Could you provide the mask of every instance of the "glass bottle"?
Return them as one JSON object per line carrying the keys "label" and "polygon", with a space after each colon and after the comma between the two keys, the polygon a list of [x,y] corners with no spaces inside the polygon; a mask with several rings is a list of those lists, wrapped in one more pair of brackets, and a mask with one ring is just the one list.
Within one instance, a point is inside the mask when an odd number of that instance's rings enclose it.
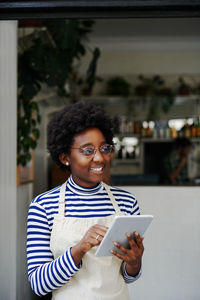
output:
{"label": "glass bottle", "polygon": [[196,137],[197,135],[197,130],[198,124],[197,123],[198,121],[194,119],[193,122],[192,126],[191,127],[191,137]]}
{"label": "glass bottle", "polygon": [[184,135],[186,138],[190,138],[191,136],[191,132],[189,124],[186,122],[184,128]]}
{"label": "glass bottle", "polygon": [[197,130],[197,137],[200,137],[200,117],[198,117]]}

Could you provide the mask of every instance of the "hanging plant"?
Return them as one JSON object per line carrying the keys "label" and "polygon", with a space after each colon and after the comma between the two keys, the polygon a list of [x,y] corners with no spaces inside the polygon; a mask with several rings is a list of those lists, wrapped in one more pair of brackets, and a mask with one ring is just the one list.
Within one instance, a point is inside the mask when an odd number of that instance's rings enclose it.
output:
{"label": "hanging plant", "polygon": [[92,53],[92,58],[90,62],[85,76],[79,74],[80,63],[73,65],[73,69],[69,75],[68,81],[69,91],[69,95],[72,102],[74,102],[79,101],[82,95],[86,96],[91,95],[94,86],[97,81],[102,81],[102,78],[96,76],[97,63],[100,56],[100,50],[97,48],[95,48]]}
{"label": "hanging plant", "polygon": [[192,89],[190,85],[187,83],[186,82],[183,77],[179,77],[178,82],[178,89],[177,91],[178,95],[184,96],[188,96],[190,94]]}
{"label": "hanging plant", "polygon": [[127,80],[120,76],[116,76],[108,80],[106,86],[106,93],[107,95],[118,96],[129,96],[130,92],[130,85]]}
{"label": "hanging plant", "polygon": [[142,97],[143,102],[146,103],[147,98],[149,101],[149,105],[147,115],[146,117],[148,119],[146,120],[155,119],[158,117],[160,108],[165,114],[169,111],[171,107],[174,102],[174,93],[171,88],[167,87],[164,80],[160,75],[156,75],[150,78],[148,78],[142,75],[139,75],[138,78],[140,82],[135,88],[135,95],[141,97]]}
{"label": "hanging plant", "polygon": [[[56,88],[58,97],[68,97],[73,101],[77,101],[78,99],[71,97],[72,90],[66,91],[66,85],[71,80],[75,61],[80,61],[82,57],[86,54],[88,37],[89,33],[91,33],[94,21],[90,20],[53,20],[49,21],[42,21],[42,27],[35,29],[33,33],[23,38],[20,42],[20,46],[18,58],[18,128],[17,151],[17,163],[25,166],[31,158],[31,149],[35,149],[37,145],[37,141],[39,137],[39,131],[38,126],[41,120],[38,104],[33,99],[40,91],[43,85]],[[90,50],[92,54],[91,62],[89,65],[84,83],[87,88],[91,92],[95,83],[97,62],[100,55],[99,49],[95,48],[94,50]]]}
{"label": "hanging plant", "polygon": [[164,81],[162,77],[158,75],[153,76],[152,78],[148,78],[142,75],[139,75],[138,78],[140,82],[135,88],[135,95],[140,96],[153,96],[158,95],[160,91],[164,86]]}

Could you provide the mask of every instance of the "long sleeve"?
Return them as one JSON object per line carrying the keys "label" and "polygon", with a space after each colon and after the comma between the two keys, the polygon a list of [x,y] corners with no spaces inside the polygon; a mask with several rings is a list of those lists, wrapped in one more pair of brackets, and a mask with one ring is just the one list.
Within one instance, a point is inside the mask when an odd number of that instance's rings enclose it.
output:
{"label": "long sleeve", "polygon": [[127,263],[123,262],[122,261],[121,270],[124,280],[127,284],[132,283],[138,279],[139,279],[142,273],[142,269],[140,269],[139,273],[134,277],[129,275],[126,271],[126,264]]}
{"label": "long sleeve", "polygon": [[65,253],[56,259],[54,261],[50,248],[50,240],[51,232],[49,226],[46,212],[42,206],[37,203],[32,203],[30,207],[28,216],[27,237],[27,253],[28,271],[29,279],[32,288],[34,292],[40,296],[42,296],[60,287],[64,284],[68,282],[70,279],[79,269],[75,264],[73,258],[72,258],[70,249],[66,249]]}

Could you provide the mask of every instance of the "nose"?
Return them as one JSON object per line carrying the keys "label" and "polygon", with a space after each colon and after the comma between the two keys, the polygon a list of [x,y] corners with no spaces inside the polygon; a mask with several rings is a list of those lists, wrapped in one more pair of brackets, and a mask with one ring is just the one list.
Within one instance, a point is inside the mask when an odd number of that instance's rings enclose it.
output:
{"label": "nose", "polygon": [[98,161],[96,162],[103,161],[104,161],[104,156],[103,155],[98,148],[96,148],[94,153],[93,160],[94,161]]}

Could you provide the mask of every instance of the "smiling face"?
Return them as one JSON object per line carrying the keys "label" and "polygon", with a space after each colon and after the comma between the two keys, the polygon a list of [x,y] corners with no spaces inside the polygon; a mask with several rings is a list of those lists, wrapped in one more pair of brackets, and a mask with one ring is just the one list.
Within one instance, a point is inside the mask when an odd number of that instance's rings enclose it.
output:
{"label": "smiling face", "polygon": [[[98,150],[102,145],[107,144],[104,136],[100,130],[96,128],[89,128],[78,134],[74,136],[74,141],[71,148],[69,155],[65,154],[61,154],[60,157],[61,162],[65,164],[68,162],[70,167],[73,179],[76,183],[84,187],[93,187],[103,180],[105,174],[107,170],[110,166],[111,154],[103,154]],[[81,148],[87,147],[93,147],[97,149],[93,155],[86,156],[80,151],[80,147]]]}

